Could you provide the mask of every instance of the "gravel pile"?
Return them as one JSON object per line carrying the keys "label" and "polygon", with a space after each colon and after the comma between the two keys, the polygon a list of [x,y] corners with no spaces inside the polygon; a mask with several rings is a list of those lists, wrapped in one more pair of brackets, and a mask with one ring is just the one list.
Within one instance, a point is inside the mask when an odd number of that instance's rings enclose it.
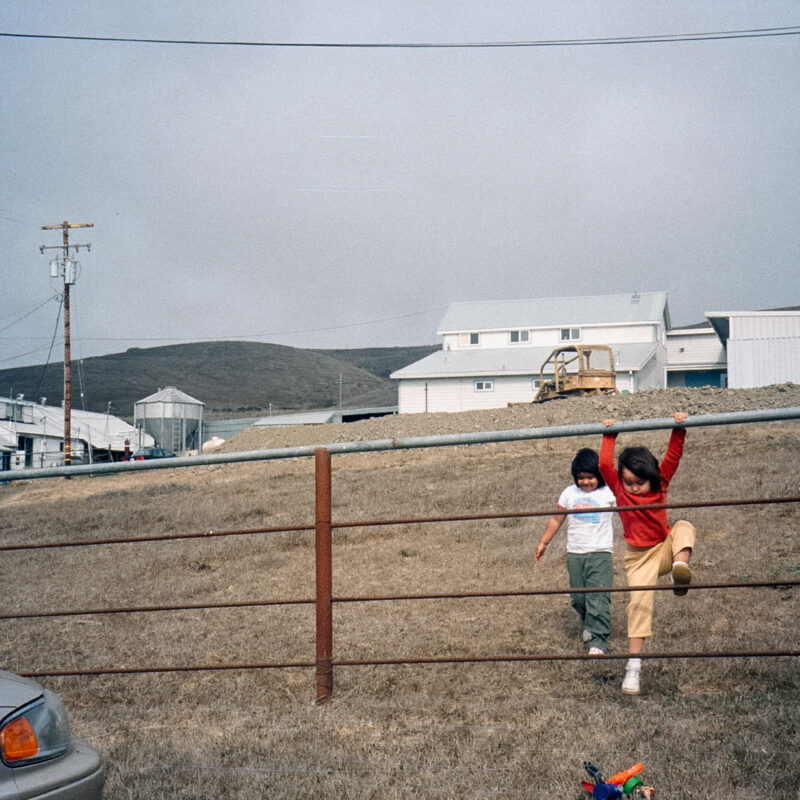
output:
{"label": "gravel pile", "polygon": [[541,404],[516,405],[509,408],[448,413],[408,414],[376,418],[353,423],[261,429],[248,428],[219,447],[216,452],[236,452],[326,443],[451,434],[488,430],[504,430],[558,426],[598,422],[605,418],[626,420],[668,417],[679,410],[695,415],[800,406],[800,385],[788,383],[750,389],[675,388],[622,395],[610,395],[552,400]]}

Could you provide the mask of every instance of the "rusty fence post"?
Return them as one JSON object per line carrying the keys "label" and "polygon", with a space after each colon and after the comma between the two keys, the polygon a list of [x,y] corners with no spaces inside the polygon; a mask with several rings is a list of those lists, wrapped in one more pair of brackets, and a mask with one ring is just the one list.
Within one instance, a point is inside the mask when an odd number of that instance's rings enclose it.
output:
{"label": "rusty fence post", "polygon": [[316,704],[323,704],[332,698],[333,689],[332,642],[332,552],[331,529],[331,464],[329,451],[324,448],[315,448],[315,461],[316,510],[315,527],[316,579]]}

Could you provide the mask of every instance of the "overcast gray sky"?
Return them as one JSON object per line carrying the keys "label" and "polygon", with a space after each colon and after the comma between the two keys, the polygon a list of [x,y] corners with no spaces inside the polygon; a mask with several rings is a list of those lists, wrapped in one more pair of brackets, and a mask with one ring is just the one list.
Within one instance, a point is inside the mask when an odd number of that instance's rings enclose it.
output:
{"label": "overcast gray sky", "polygon": [[[60,245],[61,233],[40,231],[40,225],[93,222],[94,229],[72,231],[70,241],[93,245],[79,256],[83,271],[72,292],[73,357],[85,357],[139,347],[231,337],[306,347],[361,347],[436,343],[436,327],[449,302],[666,290],[674,325],[701,321],[706,310],[740,310],[800,304],[800,35],[667,43],[485,48],[320,48],[124,43],[0,37],[0,176],[0,369],[46,361],[59,306],[40,245]],[[465,43],[625,37],[800,26],[797,2],[719,0],[541,2],[446,0],[270,0],[192,1],[2,0],[0,32],[100,37],[298,43]],[[54,361],[63,358],[63,339],[56,339]]]}

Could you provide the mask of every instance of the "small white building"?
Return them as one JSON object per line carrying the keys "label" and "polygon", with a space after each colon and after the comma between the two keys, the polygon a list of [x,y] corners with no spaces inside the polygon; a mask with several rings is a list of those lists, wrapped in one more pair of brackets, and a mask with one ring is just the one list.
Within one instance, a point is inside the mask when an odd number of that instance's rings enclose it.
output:
{"label": "small white building", "polygon": [[614,352],[618,389],[631,392],[665,387],[666,333],[670,326],[666,292],[641,293],[566,298],[454,303],[447,310],[437,333],[443,337],[443,349],[393,373],[390,377],[398,381],[398,405],[400,413],[451,411],[506,407],[508,403],[532,401],[538,389],[541,365],[555,348],[572,343],[609,345]]}
{"label": "small white building", "polygon": [[747,388],[787,382],[800,383],[800,307],[760,311],[718,312],[706,312],[706,316],[727,353],[728,386],[734,388]]}
{"label": "small white building", "polygon": [[[46,468],[64,465],[64,408],[29,402],[21,396],[14,398],[0,398],[0,472],[31,468]],[[153,438],[137,431],[133,426],[110,414],[73,409],[70,417],[71,439],[71,462],[75,464],[121,460],[127,448],[131,451],[143,446],[152,446]]]}
{"label": "small white building", "polygon": [[667,346],[666,381],[668,387],[700,387],[704,386],[723,387],[727,386],[727,352],[722,342],[709,321],[700,324],[669,330],[666,336]]}

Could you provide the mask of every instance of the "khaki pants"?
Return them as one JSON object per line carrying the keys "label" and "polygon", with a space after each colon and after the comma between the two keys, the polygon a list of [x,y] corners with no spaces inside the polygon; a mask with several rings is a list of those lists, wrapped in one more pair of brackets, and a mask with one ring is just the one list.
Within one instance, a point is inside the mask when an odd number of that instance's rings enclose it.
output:
{"label": "khaki pants", "polygon": [[[681,520],[674,524],[668,537],[662,542],[649,548],[628,548],[624,560],[629,586],[646,586],[655,585],[659,576],[670,573],[675,555],[685,548],[693,548],[695,541],[695,528],[691,523]],[[631,598],[627,608],[628,638],[647,638],[651,636],[651,628],[654,598],[654,591],[637,591],[631,593]]]}

